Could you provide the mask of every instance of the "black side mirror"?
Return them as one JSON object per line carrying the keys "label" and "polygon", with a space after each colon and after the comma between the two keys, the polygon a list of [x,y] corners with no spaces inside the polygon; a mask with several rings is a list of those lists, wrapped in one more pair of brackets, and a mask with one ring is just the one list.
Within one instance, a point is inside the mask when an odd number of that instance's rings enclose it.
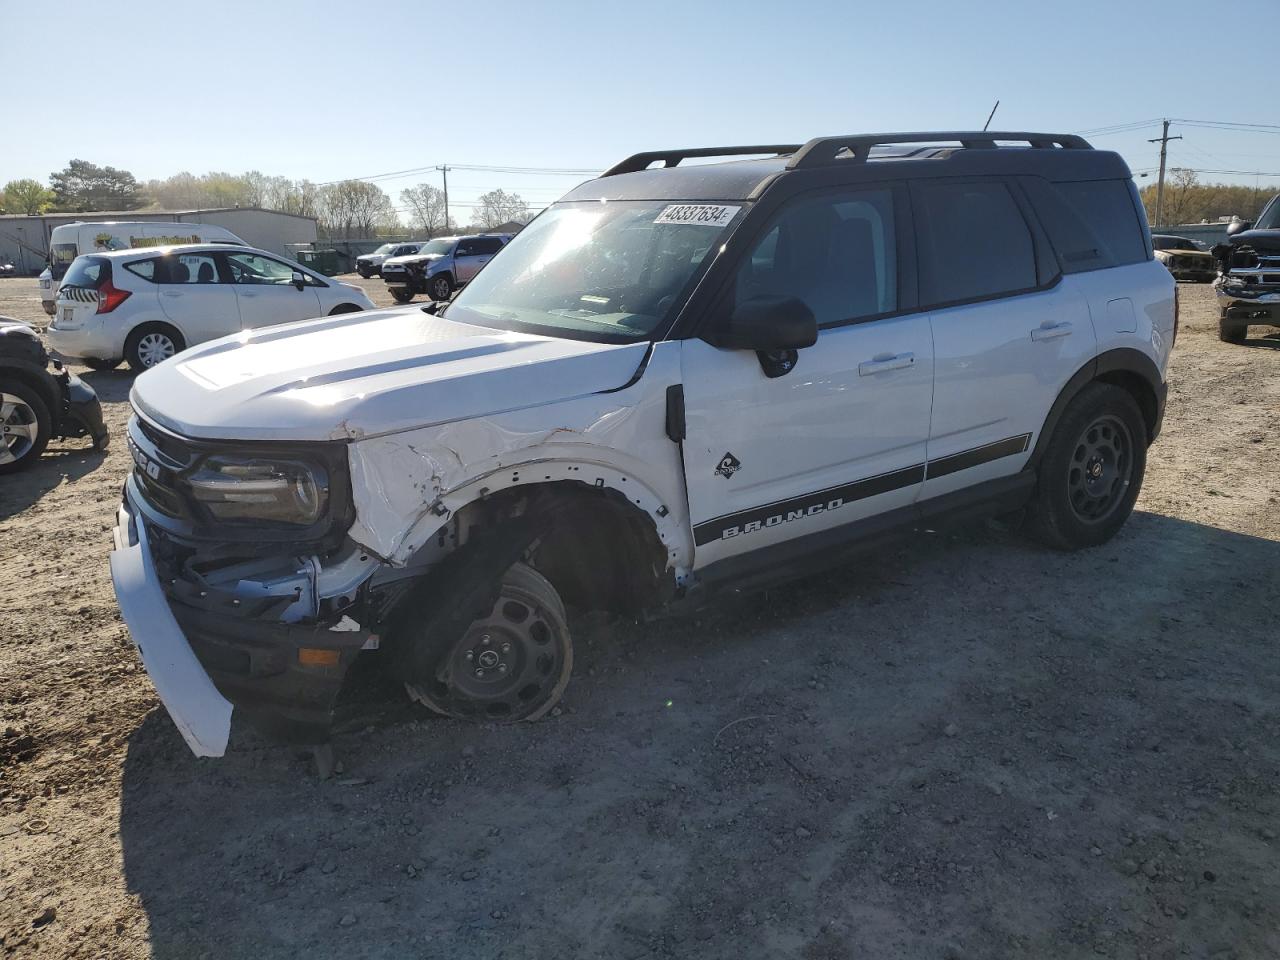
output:
{"label": "black side mirror", "polygon": [[1242,220],[1237,220],[1231,222],[1227,227],[1226,232],[1228,236],[1233,236],[1239,233],[1252,228],[1253,224],[1252,221]]}
{"label": "black side mirror", "polygon": [[299,292],[304,290],[306,282],[305,277],[300,271],[293,271],[292,276],[292,282]]}
{"label": "black side mirror", "polygon": [[703,338],[715,347],[769,352],[795,350],[811,346],[817,341],[818,327],[813,311],[799,298],[779,296],[757,296],[738,304],[731,314]]}

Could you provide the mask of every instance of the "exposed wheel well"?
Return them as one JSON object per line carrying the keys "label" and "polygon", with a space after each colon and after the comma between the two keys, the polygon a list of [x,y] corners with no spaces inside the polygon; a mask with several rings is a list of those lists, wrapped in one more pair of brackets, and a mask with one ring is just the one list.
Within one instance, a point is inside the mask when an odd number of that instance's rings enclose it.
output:
{"label": "exposed wheel well", "polygon": [[330,316],[349,313],[361,312],[364,308],[352,303],[343,303],[334,307],[329,314]]}
{"label": "exposed wheel well", "polygon": [[53,421],[55,429],[60,418],[60,399],[47,382],[20,368],[0,366],[0,379],[21,383],[36,392],[44,402]]}
{"label": "exposed wheel well", "polygon": [[531,564],[553,584],[567,603],[582,610],[603,610],[632,614],[666,601],[675,591],[674,575],[668,567],[668,553],[651,518],[617,491],[593,487],[579,481],[553,481],[506,489],[468,504],[451,519],[446,536],[434,538],[433,549],[449,551],[464,543],[474,532],[501,532],[502,523],[518,517],[545,516],[553,520],[529,549]]}
{"label": "exposed wheel well", "polygon": [[1125,390],[1133,397],[1142,413],[1147,432],[1148,443],[1155,433],[1158,414],[1158,402],[1154,391],[1146,379],[1139,374],[1130,370],[1113,370],[1101,373],[1096,377],[1097,381],[1115,385]]}
{"label": "exposed wheel well", "polygon": [[161,321],[147,321],[133,328],[126,337],[126,355],[130,347],[148,331],[157,330],[170,334],[174,339],[175,343],[181,346],[186,346],[185,336],[174,325]]}

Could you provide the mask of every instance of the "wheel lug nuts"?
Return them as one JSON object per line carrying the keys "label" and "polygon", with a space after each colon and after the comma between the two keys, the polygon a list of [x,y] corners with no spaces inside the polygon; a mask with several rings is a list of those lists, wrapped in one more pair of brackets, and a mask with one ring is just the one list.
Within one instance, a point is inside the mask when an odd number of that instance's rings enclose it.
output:
{"label": "wheel lug nuts", "polygon": [[490,635],[483,635],[481,639],[482,644],[486,645],[490,644],[491,640]]}
{"label": "wheel lug nuts", "polygon": [[508,669],[507,665],[505,663],[499,665],[498,669],[500,673],[506,673]]}
{"label": "wheel lug nuts", "polygon": [[511,648],[510,643],[503,643],[500,650],[504,653],[510,652]]}
{"label": "wheel lug nuts", "polygon": [[474,651],[467,651],[465,656],[467,661],[472,661],[474,658]]}
{"label": "wheel lug nuts", "polygon": [[484,670],[481,668],[476,668],[475,673],[476,677],[484,677]]}

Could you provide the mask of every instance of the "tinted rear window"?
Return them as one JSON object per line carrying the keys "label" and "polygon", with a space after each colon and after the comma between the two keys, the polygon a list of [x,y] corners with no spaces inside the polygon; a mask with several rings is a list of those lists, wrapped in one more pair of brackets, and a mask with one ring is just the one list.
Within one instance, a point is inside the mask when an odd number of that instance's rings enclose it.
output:
{"label": "tinted rear window", "polygon": [[927,305],[977,299],[1036,288],[1037,284],[1035,250],[1028,225],[1007,186],[999,182],[939,182],[913,185],[912,190],[916,212],[922,301]]}
{"label": "tinted rear window", "polygon": [[93,289],[98,289],[102,282],[110,277],[110,268],[109,261],[102,257],[87,256],[77,258],[67,271],[63,281],[63,286],[74,286]]}
{"label": "tinted rear window", "polygon": [[1143,230],[1134,205],[1128,182],[1117,180],[1050,183],[1040,178],[1027,177],[1022,182],[1057,253],[1064,273],[1073,273],[1145,261],[1148,257]]}

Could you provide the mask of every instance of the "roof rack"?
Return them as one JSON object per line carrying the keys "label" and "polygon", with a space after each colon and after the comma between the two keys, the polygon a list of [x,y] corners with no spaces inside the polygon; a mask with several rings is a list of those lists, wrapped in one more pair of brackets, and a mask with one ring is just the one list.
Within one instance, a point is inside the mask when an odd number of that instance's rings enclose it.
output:
{"label": "roof rack", "polygon": [[1032,148],[1094,149],[1085,139],[1077,135],[1025,132],[989,131],[946,131],[856,135],[814,138],[795,151],[787,165],[790,170],[822,166],[842,158],[838,155],[847,150],[854,160],[866,161],[873,146],[908,143],[935,143],[958,142],[966,149],[996,149],[996,141],[1015,141],[1028,142]]}
{"label": "roof rack", "polygon": [[[605,171],[601,176],[606,177],[626,173],[642,171],[657,161],[663,161],[666,168],[675,167],[685,159],[699,157],[741,156],[746,155],[782,155],[791,154],[801,149],[801,144],[787,145],[757,145],[697,148],[641,152],[631,156]],[[811,145],[818,141],[810,141]]]}

